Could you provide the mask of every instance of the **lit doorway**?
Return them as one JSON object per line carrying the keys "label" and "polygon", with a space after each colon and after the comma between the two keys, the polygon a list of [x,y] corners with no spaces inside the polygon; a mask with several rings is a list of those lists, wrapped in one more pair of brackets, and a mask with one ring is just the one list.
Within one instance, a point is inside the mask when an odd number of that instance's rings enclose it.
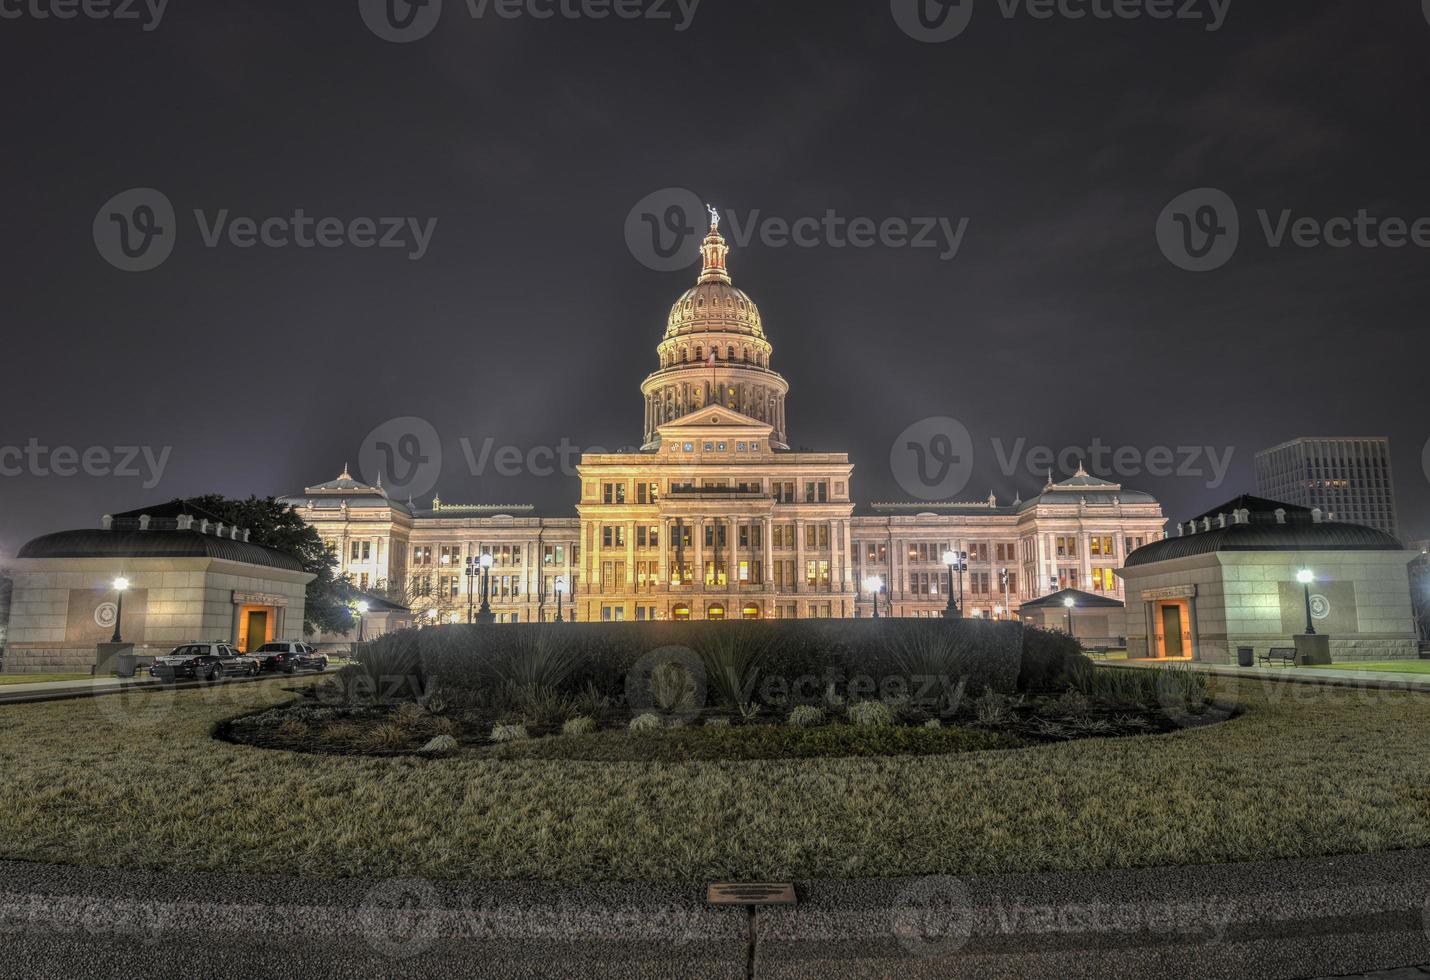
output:
{"label": "lit doorway", "polygon": [[1155,609],[1156,625],[1156,659],[1190,659],[1192,655],[1192,641],[1189,602],[1184,599],[1158,602]]}
{"label": "lit doorway", "polygon": [[671,614],[672,621],[690,621],[690,607],[686,604],[681,603],[673,607]]}
{"label": "lit doorway", "polygon": [[713,621],[722,621],[726,619],[724,606],[719,604],[715,604],[708,607],[707,612],[707,619]]}
{"label": "lit doorway", "polygon": [[742,610],[742,618],[746,620],[757,620],[762,618],[761,609],[757,604],[749,603],[744,606]]}
{"label": "lit doorway", "polygon": [[255,651],[264,644],[273,640],[276,621],[275,611],[270,607],[243,606],[241,610],[239,621],[239,635],[237,639],[237,645],[242,652],[249,653]]}

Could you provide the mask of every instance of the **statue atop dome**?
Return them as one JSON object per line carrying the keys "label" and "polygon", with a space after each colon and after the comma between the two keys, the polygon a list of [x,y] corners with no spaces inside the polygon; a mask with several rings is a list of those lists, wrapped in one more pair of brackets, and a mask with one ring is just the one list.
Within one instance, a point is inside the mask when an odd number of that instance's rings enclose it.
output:
{"label": "statue atop dome", "polygon": [[711,232],[718,234],[721,216],[718,210],[712,205],[708,203],[706,205],[711,221]]}

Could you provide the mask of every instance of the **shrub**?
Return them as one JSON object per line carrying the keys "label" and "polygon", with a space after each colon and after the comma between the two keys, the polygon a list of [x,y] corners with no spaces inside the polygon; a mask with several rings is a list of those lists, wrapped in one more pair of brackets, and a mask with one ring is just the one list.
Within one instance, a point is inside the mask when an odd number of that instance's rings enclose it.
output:
{"label": "shrub", "polygon": [[335,697],[344,703],[387,703],[406,700],[415,701],[428,693],[428,679],[421,652],[416,639],[416,631],[409,630],[387,635],[374,642],[361,645],[354,655],[354,663],[341,669],[330,684],[323,687],[320,697]]}
{"label": "shrub", "polygon": [[856,726],[869,728],[890,727],[895,723],[894,714],[888,706],[880,701],[862,701],[851,705],[848,710],[849,721]]}
{"label": "shrub", "polygon": [[934,718],[928,720],[923,724],[922,728],[933,730],[941,729],[943,725],[940,719]]}
{"label": "shrub", "polygon": [[410,746],[410,738],[407,730],[397,725],[391,724],[383,724],[365,733],[362,739],[362,744],[369,750],[373,751],[402,749]]}
{"label": "shrub", "polygon": [[535,686],[510,689],[512,708],[520,714],[524,722],[544,728],[554,728],[576,713],[574,702],[560,695],[550,688]]}
{"label": "shrub", "polygon": [[1055,716],[1067,719],[1085,719],[1090,715],[1092,706],[1088,696],[1070,687],[1052,704]]}
{"label": "shrub", "polygon": [[392,712],[391,719],[393,723],[405,728],[411,728],[426,720],[427,714],[416,702],[403,702]]}
{"label": "shrub", "polygon": [[562,727],[562,734],[568,736],[576,736],[589,734],[596,731],[597,725],[593,718],[586,716],[580,716],[567,720]]}
{"label": "shrub", "polygon": [[494,726],[490,735],[490,741],[497,743],[504,743],[524,741],[530,738],[528,731],[524,725],[499,724]]}
{"label": "shrub", "polygon": [[704,726],[710,728],[727,728],[731,727],[731,718],[722,716],[708,717],[704,722]]}
{"label": "shrub", "polygon": [[[1016,690],[1024,631],[1019,623],[966,620],[932,620],[915,625],[881,620],[774,620],[742,622],[503,624],[494,627],[456,625],[388,635],[375,643],[420,649],[424,669],[450,702],[462,690],[489,688],[500,682],[535,683],[569,695],[589,687],[610,698],[623,692],[628,673],[649,653],[663,647],[683,647],[698,653],[715,697],[728,701],[749,695],[751,678],[779,677],[790,683],[799,678],[905,677],[905,666],[951,664],[977,693],[988,687],[1010,693]],[[756,684],[753,701],[760,698],[760,687]]]}
{"label": "shrub", "polygon": [[756,634],[743,630],[709,633],[697,643],[696,651],[700,658],[710,687],[723,704],[743,712],[750,704],[762,661],[770,648],[769,641],[763,642]]}
{"label": "shrub", "polygon": [[1073,674],[1085,668],[1091,669],[1091,662],[1082,653],[1081,645],[1074,639],[1060,632],[1029,628],[1024,631],[1021,663],[1016,688],[1021,691],[1055,691],[1077,683],[1071,678]]}
{"label": "shrub", "polygon": [[611,699],[600,692],[592,683],[588,682],[585,688],[574,700],[572,706],[578,715],[589,717],[598,721],[605,719],[610,713],[612,708]]}
{"label": "shrub", "polygon": [[319,737],[323,742],[340,743],[354,741],[362,735],[362,728],[350,722],[334,722],[326,725],[320,730]]}
{"label": "shrub", "polygon": [[628,727],[631,732],[640,733],[658,731],[663,728],[663,723],[660,717],[653,713],[643,713],[631,719]]}
{"label": "shrub", "polygon": [[458,750],[459,744],[453,736],[441,734],[433,738],[419,750],[422,754],[431,755],[450,755]]}
{"label": "shrub", "polygon": [[811,728],[823,725],[826,721],[826,715],[823,709],[812,705],[799,705],[791,710],[788,717],[788,722],[791,726],[803,728]]}
{"label": "shrub", "polygon": [[689,670],[683,665],[673,662],[657,664],[651,671],[649,684],[651,696],[656,707],[667,713],[690,711],[696,707],[695,701],[697,690],[696,683]]}
{"label": "shrub", "polygon": [[1004,695],[990,690],[974,701],[975,716],[980,725],[989,726],[995,726],[1003,724],[1010,720],[1013,714],[1011,700]]}

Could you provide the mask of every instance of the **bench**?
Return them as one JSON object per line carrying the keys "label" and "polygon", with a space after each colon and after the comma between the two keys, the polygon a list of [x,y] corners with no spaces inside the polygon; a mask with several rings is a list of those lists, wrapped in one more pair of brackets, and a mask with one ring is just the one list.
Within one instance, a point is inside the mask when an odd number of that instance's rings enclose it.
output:
{"label": "bench", "polygon": [[1258,659],[1269,667],[1274,663],[1279,663],[1284,666],[1294,666],[1296,662],[1296,648],[1271,648],[1266,653],[1261,655]]}

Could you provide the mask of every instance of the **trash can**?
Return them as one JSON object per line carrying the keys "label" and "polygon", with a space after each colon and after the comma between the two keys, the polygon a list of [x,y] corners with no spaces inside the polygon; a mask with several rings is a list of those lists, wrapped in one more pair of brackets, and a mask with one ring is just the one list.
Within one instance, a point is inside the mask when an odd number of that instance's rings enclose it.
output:
{"label": "trash can", "polygon": [[131,678],[135,676],[137,665],[137,656],[131,653],[129,654],[120,654],[115,659],[115,672],[118,677],[125,678]]}
{"label": "trash can", "polygon": [[1254,651],[1252,647],[1238,647],[1237,651],[1238,659],[1238,663],[1240,667],[1250,667],[1254,666]]}

